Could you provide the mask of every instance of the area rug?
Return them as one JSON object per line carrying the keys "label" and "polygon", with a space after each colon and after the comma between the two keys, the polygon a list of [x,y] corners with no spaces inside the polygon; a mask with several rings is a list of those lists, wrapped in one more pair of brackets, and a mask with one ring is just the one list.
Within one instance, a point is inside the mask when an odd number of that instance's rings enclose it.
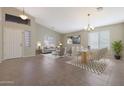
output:
{"label": "area rug", "polygon": [[78,67],[87,71],[88,71],[99,74],[103,73],[107,65],[105,62],[105,61],[102,60],[94,62],[82,63],[80,62],[82,61],[70,60],[72,61],[68,61],[65,63],[70,64],[74,66]]}

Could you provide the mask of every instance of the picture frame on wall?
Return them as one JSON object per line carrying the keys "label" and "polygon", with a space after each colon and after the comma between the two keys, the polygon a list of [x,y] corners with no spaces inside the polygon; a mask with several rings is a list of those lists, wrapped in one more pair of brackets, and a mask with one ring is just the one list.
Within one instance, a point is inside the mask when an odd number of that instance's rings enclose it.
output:
{"label": "picture frame on wall", "polygon": [[80,44],[81,40],[80,35],[76,35],[72,36],[68,36],[67,38],[72,40],[72,44]]}

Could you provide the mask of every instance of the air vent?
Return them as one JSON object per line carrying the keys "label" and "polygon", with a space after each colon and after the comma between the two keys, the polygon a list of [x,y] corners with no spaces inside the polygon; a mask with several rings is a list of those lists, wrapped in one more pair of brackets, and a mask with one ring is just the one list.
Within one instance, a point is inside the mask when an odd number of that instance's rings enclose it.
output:
{"label": "air vent", "polygon": [[5,21],[12,22],[16,23],[21,24],[29,25],[30,27],[30,19],[28,19],[24,20],[17,16],[8,14],[5,14]]}

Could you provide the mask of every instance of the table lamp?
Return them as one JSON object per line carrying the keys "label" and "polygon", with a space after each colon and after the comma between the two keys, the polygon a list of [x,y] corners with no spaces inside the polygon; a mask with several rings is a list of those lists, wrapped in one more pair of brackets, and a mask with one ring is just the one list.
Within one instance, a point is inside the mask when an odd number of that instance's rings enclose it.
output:
{"label": "table lamp", "polygon": [[38,49],[40,50],[41,48],[41,42],[38,41],[37,44]]}

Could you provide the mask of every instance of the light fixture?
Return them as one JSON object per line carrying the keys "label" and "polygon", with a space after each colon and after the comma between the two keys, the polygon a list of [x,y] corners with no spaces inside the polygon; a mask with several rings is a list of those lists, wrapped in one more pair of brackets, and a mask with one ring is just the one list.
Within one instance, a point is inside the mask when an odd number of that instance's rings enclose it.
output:
{"label": "light fixture", "polygon": [[24,7],[21,15],[19,15],[21,19],[25,20],[28,19],[28,15],[27,17],[25,14]]}
{"label": "light fixture", "polygon": [[73,43],[71,38],[68,38],[67,40],[67,44],[69,44],[69,45]]}
{"label": "light fixture", "polygon": [[37,48],[40,49],[41,49],[41,42],[39,40],[37,43]]}
{"label": "light fixture", "polygon": [[59,43],[59,46],[62,46],[62,43]]}
{"label": "light fixture", "polygon": [[94,31],[94,27],[90,25],[90,14],[88,14],[88,26],[84,28],[84,30],[89,31]]}
{"label": "light fixture", "polygon": [[63,44],[60,42],[59,43],[59,48],[62,47]]}

